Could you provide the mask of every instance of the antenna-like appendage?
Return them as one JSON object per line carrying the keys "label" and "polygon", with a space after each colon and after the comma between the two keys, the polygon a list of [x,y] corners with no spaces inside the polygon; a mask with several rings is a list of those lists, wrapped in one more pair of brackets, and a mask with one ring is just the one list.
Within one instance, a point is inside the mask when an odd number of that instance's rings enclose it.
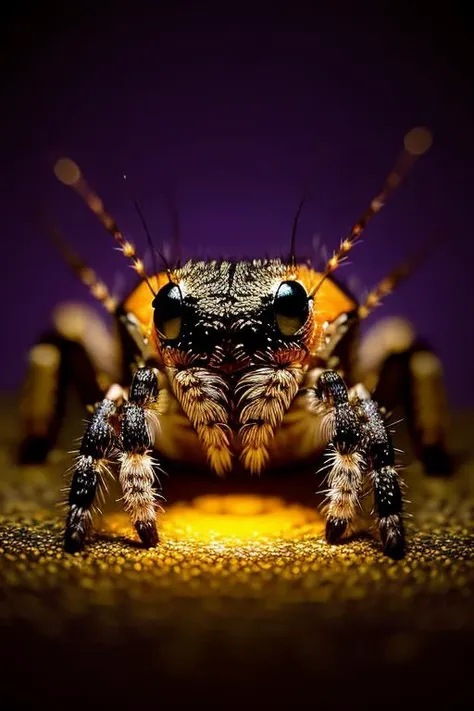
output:
{"label": "antenna-like appendage", "polygon": [[381,303],[383,299],[392,293],[397,287],[411,276],[435,251],[445,240],[447,236],[446,232],[431,236],[419,250],[406,259],[381,280],[366,296],[363,303],[358,307],[358,314],[361,319],[367,318]]}
{"label": "antenna-like appendage", "polygon": [[[133,202],[135,210],[138,215],[143,228],[146,235],[149,248],[150,248],[153,261],[153,273],[155,276],[158,272],[158,268],[156,258],[157,255],[147,223],[138,201],[136,198],[133,198]],[[124,172],[123,177],[124,182],[127,182],[127,176]]]}
{"label": "antenna-like appendage", "polygon": [[380,305],[383,299],[394,291],[397,286],[411,275],[417,265],[407,260],[380,281],[367,295],[363,303],[359,306],[358,311],[359,318],[364,319],[368,317],[372,312],[376,308]]}
{"label": "antenna-like appendage", "polygon": [[117,300],[111,295],[107,286],[98,276],[94,270],[85,263],[82,259],[71,247],[57,226],[42,212],[36,214],[36,219],[45,237],[55,248],[72,271],[87,288],[93,297],[102,304],[105,309],[111,314],[114,314],[117,308]]}
{"label": "antenna-like appendage", "polygon": [[182,257],[181,234],[181,230],[178,209],[174,201],[171,197],[168,201],[168,206],[171,214],[172,228],[172,236],[174,249],[176,256],[175,262],[176,268],[180,268]]}
{"label": "antenna-like appendage", "polygon": [[56,163],[54,167],[54,172],[59,181],[74,189],[84,201],[89,208],[96,216],[118,244],[120,250],[126,258],[131,261],[136,272],[145,280],[154,297],[156,294],[152,287],[148,276],[146,273],[142,259],[136,253],[135,247],[130,241],[126,239],[113,218],[105,211],[102,201],[90,187],[84,178],[78,165],[73,161],[67,158],[61,158]]}
{"label": "antenna-like appendage", "polygon": [[290,266],[295,267],[296,265],[296,239],[297,229],[301,211],[307,198],[307,195],[304,195],[299,204],[294,218],[290,246],[290,259],[289,257]]}
{"label": "antenna-like appendage", "polygon": [[404,149],[398,158],[394,167],[388,176],[381,190],[371,202],[369,207],[352,227],[349,233],[341,243],[339,248],[328,261],[325,268],[323,277],[310,294],[311,297],[317,292],[323,281],[339,267],[346,259],[348,254],[359,240],[370,219],[381,210],[387,199],[396,189],[420,156],[427,152],[432,143],[431,133],[425,127],[418,127],[411,130],[404,138]]}

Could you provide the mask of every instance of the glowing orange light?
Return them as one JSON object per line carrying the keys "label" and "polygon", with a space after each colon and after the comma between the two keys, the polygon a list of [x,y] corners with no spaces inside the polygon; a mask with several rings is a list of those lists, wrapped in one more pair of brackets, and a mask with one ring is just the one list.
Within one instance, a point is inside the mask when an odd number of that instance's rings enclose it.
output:
{"label": "glowing orange light", "polygon": [[[324,526],[322,519],[315,510],[299,504],[290,504],[279,498],[250,495],[234,495],[222,496],[210,495],[197,498],[188,503],[178,503],[170,507],[161,517],[160,526],[162,537],[168,541],[185,542],[219,545],[226,549],[250,545],[267,544],[271,541],[301,538],[303,533],[321,536]],[[122,534],[130,527],[122,513],[107,517],[107,524]]]}
{"label": "glowing orange light", "polygon": [[100,300],[104,300],[107,296],[107,289],[105,285],[101,282],[97,282],[92,286],[91,291],[94,296]]}
{"label": "glowing orange light", "polygon": [[380,211],[383,206],[383,202],[380,198],[376,198],[372,200],[371,204],[371,208],[375,213]]}
{"label": "glowing orange light", "polygon": [[290,505],[277,498],[264,498],[256,496],[234,496],[225,497],[209,496],[196,499],[190,504],[180,504],[173,506],[163,520],[163,532],[181,539],[189,537],[206,541],[218,539],[226,545],[241,544],[247,540],[262,537],[290,537],[305,524],[318,522],[319,518],[312,510],[298,505]]}
{"label": "glowing orange light", "polygon": [[71,186],[79,182],[81,178],[81,172],[79,167],[73,160],[66,158],[61,158],[54,164],[54,173],[59,180],[66,185]]}
{"label": "glowing orange light", "polygon": [[87,203],[92,212],[99,216],[103,212],[104,208],[103,204],[99,197],[92,194],[87,197]]}
{"label": "glowing orange light", "polygon": [[104,212],[105,213],[101,213],[100,218],[104,226],[107,230],[109,230],[113,229],[115,224],[113,218],[106,213]]}
{"label": "glowing orange light", "polygon": [[141,276],[145,276],[145,272],[144,265],[141,259],[136,259],[134,266],[137,273]]}
{"label": "glowing orange light", "polygon": [[425,153],[432,146],[432,136],[429,130],[424,127],[418,127],[409,131],[404,138],[404,145],[406,150],[413,155],[419,156]]}
{"label": "glowing orange light", "polygon": [[134,257],[135,253],[135,248],[133,244],[128,241],[125,241],[123,245],[123,254],[128,258]]}

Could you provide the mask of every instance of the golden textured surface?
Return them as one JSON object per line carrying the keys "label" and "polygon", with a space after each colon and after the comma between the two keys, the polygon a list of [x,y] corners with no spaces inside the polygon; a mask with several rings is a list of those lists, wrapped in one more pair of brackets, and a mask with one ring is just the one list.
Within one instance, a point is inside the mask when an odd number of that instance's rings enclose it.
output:
{"label": "golden textured surface", "polygon": [[[365,535],[339,546],[329,546],[323,538],[323,524],[316,510],[317,481],[314,474],[224,482],[173,474],[162,481],[168,503],[160,517],[161,543],[157,549],[142,550],[116,499],[121,495],[112,485],[108,504],[86,551],[70,556],[62,552],[62,517],[57,505],[67,456],[56,451],[45,467],[17,467],[14,462],[15,424],[4,417],[4,446],[0,451],[0,539],[2,648],[8,650],[4,690],[10,703],[35,705],[35,699],[49,700],[50,707],[70,708],[104,700],[118,708],[166,700],[187,705],[206,693],[207,705],[249,703],[249,694],[259,694],[270,703],[296,702],[313,693],[315,700],[359,707],[400,705],[406,697],[430,703],[431,709],[448,699],[450,708],[457,708],[469,690],[462,667],[467,664],[474,639],[474,561],[472,456],[466,449],[474,421],[471,415],[460,416],[453,425],[453,445],[458,462],[455,474],[447,480],[424,477],[415,462],[404,473],[409,486],[408,555],[397,563],[384,557],[377,542]],[[80,434],[80,418],[71,425],[74,438]]]}

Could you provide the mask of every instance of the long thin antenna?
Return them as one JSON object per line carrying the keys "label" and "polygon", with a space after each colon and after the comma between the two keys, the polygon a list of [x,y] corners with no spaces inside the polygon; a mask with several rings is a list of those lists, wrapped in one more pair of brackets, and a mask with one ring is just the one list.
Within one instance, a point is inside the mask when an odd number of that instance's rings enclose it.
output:
{"label": "long thin antenna", "polygon": [[135,270],[146,282],[151,292],[155,297],[156,293],[152,287],[144,266],[143,261],[137,254],[135,247],[129,240],[127,240],[113,218],[105,211],[103,203],[96,193],[91,189],[84,178],[78,165],[68,158],[61,158],[56,163],[54,167],[54,171],[57,178],[64,184],[74,189],[84,201],[89,208],[96,216],[118,244],[120,250],[126,258],[131,261]]}
{"label": "long thin antenna", "polygon": [[176,253],[176,268],[180,267],[182,257],[181,240],[181,233],[179,216],[177,207],[173,199],[171,197],[168,201],[168,206],[170,210],[171,214],[172,228],[172,235],[175,253]]}
{"label": "long thin antenna", "polygon": [[367,295],[364,301],[358,308],[358,314],[361,319],[365,319],[371,314],[373,310],[379,306],[384,298],[392,293],[397,287],[411,276],[434,252],[437,247],[445,241],[446,233],[441,233],[432,237],[414,254],[406,259],[381,280]]}
{"label": "long thin antenna", "polygon": [[[145,233],[149,247],[151,250],[153,262],[154,275],[158,274],[158,270],[156,258],[156,250],[152,240],[150,230],[149,232],[148,226],[143,213],[137,199],[133,198],[132,200],[134,205],[135,210],[138,215]],[[123,177],[124,182],[127,182],[128,179],[126,174],[124,172]]]}
{"label": "long thin antenna", "polygon": [[156,275],[158,272],[157,258],[157,253],[154,245],[144,216],[139,204],[137,200],[134,200],[134,205],[140,219],[146,235],[149,247],[152,253],[154,274]]}
{"label": "long thin antenna", "polygon": [[418,127],[411,130],[404,138],[404,148],[397,160],[394,167],[387,177],[381,190],[372,200],[369,207],[352,227],[348,235],[341,243],[339,248],[327,262],[322,278],[313,290],[309,296],[314,296],[325,279],[337,269],[346,259],[349,252],[360,240],[362,234],[371,218],[381,210],[387,199],[396,189],[420,156],[427,152],[432,143],[431,133],[425,127]]}
{"label": "long thin antenna", "polygon": [[169,281],[171,282],[172,280],[172,275],[171,277],[172,271],[168,261],[166,257],[162,252],[158,252],[158,255],[161,259],[165,267],[166,273]]}
{"label": "long thin antenna", "polygon": [[93,269],[88,266],[76,252],[75,253],[57,226],[48,218],[43,213],[39,213],[35,216],[44,235],[48,240],[57,250],[66,263],[73,272],[86,287],[95,299],[100,302],[109,313],[114,314],[117,308],[117,301],[110,293],[105,283],[101,280]]}
{"label": "long thin antenna", "polygon": [[297,229],[301,211],[307,198],[307,194],[304,195],[299,204],[294,218],[291,238],[290,247],[290,255],[289,262],[292,267],[296,266],[296,252],[295,248],[296,240]]}

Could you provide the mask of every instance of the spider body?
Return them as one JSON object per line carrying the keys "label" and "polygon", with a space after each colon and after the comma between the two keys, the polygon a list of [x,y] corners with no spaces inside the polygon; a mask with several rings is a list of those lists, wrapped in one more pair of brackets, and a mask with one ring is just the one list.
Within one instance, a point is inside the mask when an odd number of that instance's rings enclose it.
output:
{"label": "spider body", "polygon": [[[81,550],[89,534],[96,492],[107,470],[116,466],[123,493],[123,502],[145,547],[156,545],[157,471],[161,459],[174,460],[190,466],[209,467],[221,477],[238,465],[253,475],[301,461],[316,462],[323,453],[327,455],[326,539],[333,544],[347,537],[356,527],[362,497],[367,490],[373,498],[373,514],[385,553],[395,558],[403,557],[405,548],[402,512],[402,485],[385,419],[386,409],[404,403],[417,449],[428,468],[444,454],[443,389],[439,360],[425,345],[419,343],[406,323],[394,338],[393,324],[387,326],[391,339],[377,338],[380,348],[370,364],[361,359],[360,322],[399,278],[395,274],[374,290],[363,305],[332,276],[362,231],[371,214],[364,214],[322,272],[295,260],[192,261],[148,277],[136,253],[75,169],[65,181],[77,189],[133,262],[142,279],[122,303],[116,306],[102,283],[78,261],[68,259],[79,276],[114,316],[116,328],[113,337],[98,326],[92,339],[94,319],[88,318],[71,333],[71,311],[58,310],[54,329],[31,351],[30,368],[24,390],[25,458],[45,456],[57,434],[64,403],[64,379],[72,373],[82,384],[80,391],[86,404],[96,403],[75,460],[69,492],[65,539],[67,551]],[[377,202],[372,200],[371,211],[376,213],[388,191],[386,185]],[[46,383],[51,382],[50,393],[45,395]]]}
{"label": "spider body", "polygon": [[[290,405],[308,373],[318,361],[314,354],[320,351],[325,338],[325,327],[341,315],[354,311],[356,304],[330,279],[321,286],[321,307],[317,309],[308,294],[323,276],[305,266],[288,267],[282,260],[189,262],[172,274],[161,273],[151,283],[158,296],[150,303],[148,286],[142,283],[123,303],[124,314],[133,315],[136,326],[149,345],[147,363],[164,375],[163,395],[158,398],[157,407],[165,412],[174,406],[159,403],[175,398],[186,421],[179,427],[177,415],[167,423],[164,413],[160,429],[167,431],[163,447],[168,458],[180,458],[184,434],[192,423],[184,450],[192,453],[192,459],[198,461],[205,457],[217,474],[227,473],[235,458],[253,473],[259,473],[269,463],[273,440]],[[293,455],[279,456],[280,462]],[[170,309],[170,319],[164,317]]]}

